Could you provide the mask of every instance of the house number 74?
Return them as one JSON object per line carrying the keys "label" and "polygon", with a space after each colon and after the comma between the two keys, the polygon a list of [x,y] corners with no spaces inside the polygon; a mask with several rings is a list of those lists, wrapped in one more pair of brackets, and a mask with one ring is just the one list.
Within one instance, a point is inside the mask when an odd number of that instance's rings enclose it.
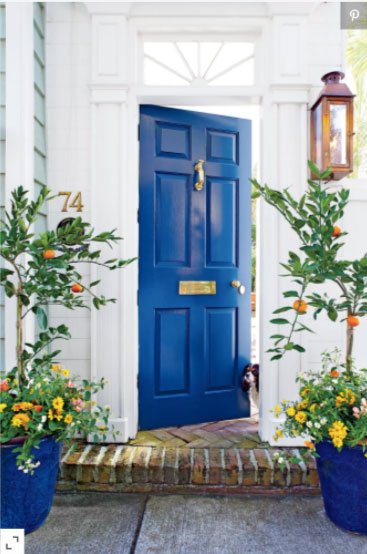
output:
{"label": "house number 74", "polygon": [[[83,208],[81,192],[77,192],[74,198],[70,204],[69,205],[70,208],[77,208],[77,212],[82,212],[82,208]],[[66,196],[66,198],[63,207],[61,211],[63,212],[67,212],[68,210],[68,204],[72,193],[73,192],[70,191],[66,192],[59,192],[58,196]]]}

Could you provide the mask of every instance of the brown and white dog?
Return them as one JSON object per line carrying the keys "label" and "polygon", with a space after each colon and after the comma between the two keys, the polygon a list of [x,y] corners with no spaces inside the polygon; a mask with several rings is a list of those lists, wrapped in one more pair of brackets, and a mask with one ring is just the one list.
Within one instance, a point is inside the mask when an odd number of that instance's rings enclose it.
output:
{"label": "brown and white dog", "polygon": [[254,364],[250,363],[244,367],[241,383],[242,389],[245,392],[250,392],[250,397],[253,403],[259,408],[259,378],[260,368],[258,363]]}

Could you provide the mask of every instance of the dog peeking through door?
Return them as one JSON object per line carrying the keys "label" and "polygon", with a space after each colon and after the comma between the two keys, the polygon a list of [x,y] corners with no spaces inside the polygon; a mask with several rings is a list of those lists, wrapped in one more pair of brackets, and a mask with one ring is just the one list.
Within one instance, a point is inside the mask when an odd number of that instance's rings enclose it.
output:
{"label": "dog peeking through door", "polygon": [[259,408],[259,376],[260,368],[258,363],[253,364],[249,363],[244,367],[241,383],[242,390],[245,392],[250,392],[250,397],[252,402]]}

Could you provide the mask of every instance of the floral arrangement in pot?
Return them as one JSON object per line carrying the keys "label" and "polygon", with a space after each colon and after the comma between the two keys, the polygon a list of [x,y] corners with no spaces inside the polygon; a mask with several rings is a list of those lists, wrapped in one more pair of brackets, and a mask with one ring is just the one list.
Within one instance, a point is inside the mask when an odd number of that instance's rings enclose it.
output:
{"label": "floral arrangement in pot", "polygon": [[[30,200],[26,191],[20,186],[12,194],[10,213],[6,212],[6,219],[1,222],[1,255],[4,263],[0,271],[0,283],[8,297],[13,299],[16,312],[16,366],[3,375],[0,381],[1,469],[2,501],[1,528],[24,528],[26,533],[35,529],[43,523],[50,511],[57,475],[61,446],[64,441],[70,441],[75,437],[92,437],[94,441],[106,440],[108,431],[116,437],[115,429],[107,427],[111,408],[97,406],[93,398],[106,384],[104,378],[97,382],[79,379],[56,362],[61,350],[52,350],[53,342],[72,337],[65,324],[54,327],[48,323],[47,305],[59,305],[69,309],[84,308],[90,309],[90,296],[95,309],[115,301],[96,292],[99,281],[87,284],[77,269],[79,264],[97,264],[109,270],[115,270],[129,265],[135,259],[121,260],[116,258],[103,261],[101,249],[93,249],[94,245],[111,246],[121,240],[114,231],[97,233],[79,217],[57,231],[47,231],[37,236],[31,232],[44,202],[52,198],[47,188],[42,189],[37,200]],[[23,330],[25,321],[33,315],[37,320],[38,332],[34,342],[24,343]]]}
{"label": "floral arrangement in pot", "polygon": [[[311,309],[315,320],[323,311],[333,323],[339,319],[346,324],[346,352],[343,362],[338,350],[323,354],[321,371],[302,374],[297,379],[300,385],[299,400],[290,402],[285,400],[274,408],[275,415],[283,417],[283,422],[276,431],[275,440],[285,435],[289,437],[304,436],[306,445],[316,458],[326,512],[333,522],[344,529],[358,533],[367,534],[367,391],[367,369],[355,368],[352,356],[354,333],[361,320],[367,313],[367,254],[356,260],[340,259],[339,252],[344,244],[342,239],[347,233],[337,224],[342,217],[349,198],[349,190],[341,188],[332,191],[325,183],[331,174],[329,170],[320,172],[313,162],[309,162],[309,166],[317,181],[309,180],[307,192],[297,201],[287,189],[280,191],[259,184],[256,180],[252,180],[256,197],[260,196],[277,210],[299,237],[300,243],[300,254],[290,251],[288,262],[280,265],[285,269],[285,276],[292,278],[296,286],[282,294],[290,304],[277,309],[271,322],[287,332],[280,331],[273,335],[274,345],[270,350],[272,360],[279,360],[289,351],[305,352],[304,347],[296,342],[295,338],[301,332],[315,332],[301,320]],[[316,286],[329,282],[336,283],[341,295],[334,299],[326,293],[318,295]]]}

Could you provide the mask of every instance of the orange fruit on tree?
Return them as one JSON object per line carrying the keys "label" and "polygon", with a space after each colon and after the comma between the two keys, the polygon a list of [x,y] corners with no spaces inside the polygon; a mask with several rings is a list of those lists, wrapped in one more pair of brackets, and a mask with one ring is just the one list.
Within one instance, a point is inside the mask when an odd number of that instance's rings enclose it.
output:
{"label": "orange fruit on tree", "polygon": [[333,232],[332,237],[338,237],[341,233],[341,228],[339,226],[335,225],[333,229]]}
{"label": "orange fruit on tree", "polygon": [[347,322],[350,327],[354,327],[358,326],[360,322],[358,317],[351,315],[347,317]]}
{"label": "orange fruit on tree", "polygon": [[83,287],[80,284],[76,283],[74,284],[73,284],[71,288],[72,292],[77,293],[79,293],[83,291]]}
{"label": "orange fruit on tree", "polygon": [[47,259],[51,258],[54,258],[55,256],[55,251],[50,249],[49,250],[45,250],[42,255],[44,259],[45,258]]}
{"label": "orange fruit on tree", "polygon": [[302,313],[307,311],[308,306],[306,302],[303,300],[296,300],[293,304],[293,308],[297,311]]}

